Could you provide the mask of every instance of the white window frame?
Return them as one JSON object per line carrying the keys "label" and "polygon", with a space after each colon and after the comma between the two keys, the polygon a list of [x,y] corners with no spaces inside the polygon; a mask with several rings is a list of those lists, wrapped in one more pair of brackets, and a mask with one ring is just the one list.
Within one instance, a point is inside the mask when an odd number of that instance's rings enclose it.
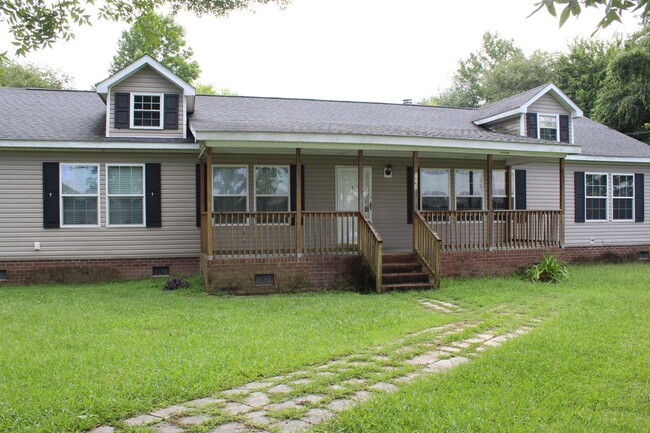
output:
{"label": "white window frame", "polygon": [[[540,116],[554,117],[556,120],[556,141],[560,143],[560,123],[559,114],[543,113],[537,113],[537,135],[538,139],[543,139],[541,136],[541,125]],[[552,129],[550,128],[543,128],[546,129]]]}
{"label": "white window frame", "polygon": [[[636,212],[635,200],[636,188],[635,181],[635,177],[634,173],[611,173],[611,198],[612,220],[614,222],[635,222]],[[632,197],[614,197],[614,184],[613,182],[614,176],[627,176],[632,177]],[[631,200],[632,204],[632,215],[631,219],[616,219],[614,216],[614,199],[620,199]]]}
{"label": "white window frame", "polygon": [[284,165],[262,164],[259,165],[254,165],[254,179],[253,183],[254,191],[254,208],[257,213],[257,197],[284,197],[284,195],[266,194],[257,194],[257,168],[286,168],[288,176],[289,188],[287,195],[287,210],[282,212],[291,212],[291,174],[290,165]]}
{"label": "white window frame", "polygon": [[[139,163],[112,163],[110,164],[106,164],[105,176],[106,176],[105,188],[106,202],[106,227],[146,227],[146,183],[145,164]],[[143,187],[142,194],[109,194],[109,167],[142,167]],[[110,224],[110,197],[142,197],[142,224]]]}
{"label": "white window frame", "polygon": [[[585,172],[585,178],[584,185],[585,189],[584,194],[584,200],[585,222],[602,223],[606,223],[609,221],[610,209],[610,205],[609,201],[610,195],[611,185],[609,173],[597,172]],[[589,219],[587,216],[587,207],[586,203],[588,198],[597,199],[602,199],[604,196],[587,196],[587,175],[598,176],[605,176],[607,181],[605,200],[606,208],[605,219]]]}
{"label": "white window frame", "polygon": [[[136,93],[132,92],[130,95],[130,129],[145,129],[162,130],[164,126],[164,94],[160,93]],[[159,126],[138,126],[134,125],[135,101],[135,96],[156,96],[160,98],[160,122]],[[136,110],[139,111],[154,112],[159,110]]]}
{"label": "white window frame", "polygon": [[[452,205],[451,200],[451,191],[452,187],[451,180],[451,169],[447,168],[422,167],[418,175],[419,177],[418,181],[420,185],[419,190],[419,204],[418,209],[422,210],[422,200],[424,197],[431,198],[448,198],[448,207],[447,211],[451,210]],[[422,170],[443,171],[447,173],[447,184],[448,188],[447,195],[424,195],[421,187],[422,181]],[[432,211],[435,212],[445,212],[445,209],[440,211]]]}
{"label": "white window frame", "polygon": [[[508,182],[508,169],[492,169],[492,180],[493,184],[491,185],[492,191],[492,198],[506,198],[506,208],[501,210],[508,210],[510,207],[507,201],[508,196],[507,192]],[[504,176],[504,185],[505,195],[499,195],[495,194],[494,181],[495,178],[494,175],[495,172],[503,172]],[[492,203],[493,209],[494,211],[494,203]]]}
{"label": "white window frame", "polygon": [[482,205],[481,209],[463,210],[468,212],[475,211],[480,211],[485,210],[486,206],[485,199],[485,174],[483,169],[464,168],[454,169],[454,209],[458,211],[457,205],[458,193],[457,182],[458,172],[462,171],[481,172],[481,177],[482,183],[481,187],[482,195],[473,195],[461,196],[464,197],[482,197]]}
{"label": "white window frame", "polygon": [[[101,167],[99,163],[73,162],[59,163],[59,204],[60,210],[59,208],[60,228],[97,228],[101,227],[100,198],[101,182]],[[82,195],[72,194],[64,194],[62,186],[62,172],[64,166],[95,166],[97,169],[97,191],[95,195],[89,194]],[[97,200],[97,224],[64,224],[64,197],[95,197]]]}
{"label": "white window frame", "polygon": [[[210,171],[211,176],[210,180],[212,183],[212,198],[211,196],[212,203],[213,213],[221,212],[222,211],[217,211],[214,205],[214,199],[218,197],[214,183],[214,170],[220,168],[246,168],[246,191],[245,198],[246,210],[243,212],[249,212],[249,192],[250,188],[249,177],[249,166],[246,164],[213,164]],[[240,223],[233,223],[215,224],[216,226],[225,225],[241,226],[249,224],[248,218]],[[241,195],[236,196],[232,195],[220,195],[223,197],[241,197]]]}

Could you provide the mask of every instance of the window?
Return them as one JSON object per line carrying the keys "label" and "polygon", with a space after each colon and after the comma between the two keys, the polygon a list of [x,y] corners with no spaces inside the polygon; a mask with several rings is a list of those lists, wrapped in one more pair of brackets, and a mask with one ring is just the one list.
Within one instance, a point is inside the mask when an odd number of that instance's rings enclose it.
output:
{"label": "window", "polygon": [[455,170],[455,184],[456,210],[483,210],[483,172],[480,170]]}
{"label": "window", "polygon": [[493,195],[492,204],[494,210],[503,210],[508,209],[507,197],[506,176],[506,170],[493,170],[492,175],[492,187]]}
{"label": "window", "polygon": [[289,195],[290,193],[289,166],[255,166],[255,210],[265,212],[290,211]]}
{"label": "window", "polygon": [[558,141],[558,115],[547,115],[539,114],[538,117],[539,138],[541,139],[553,141]]}
{"label": "window", "polygon": [[107,225],[136,225],[140,226],[144,224],[144,165],[107,165]]}
{"label": "window", "polygon": [[634,175],[628,174],[614,174],[612,177],[613,199],[613,220],[634,220]]}
{"label": "window", "polygon": [[60,164],[60,173],[61,208],[62,226],[98,226],[99,202],[98,198],[99,182],[99,164]]}
{"label": "window", "polygon": [[162,95],[158,94],[132,94],[132,104],[131,127],[140,128],[151,128],[153,129],[162,128],[161,118],[162,120]]}
{"label": "window", "polygon": [[449,210],[449,192],[450,188],[449,175],[449,170],[431,169],[421,169],[420,173],[421,209],[430,211]]}
{"label": "window", "polygon": [[607,221],[607,199],[608,195],[607,178],[608,178],[607,174],[593,174],[587,173],[585,176],[585,219],[593,221]]}
{"label": "window", "polygon": [[247,166],[213,166],[213,207],[215,212],[246,212],[248,209],[248,170]]}

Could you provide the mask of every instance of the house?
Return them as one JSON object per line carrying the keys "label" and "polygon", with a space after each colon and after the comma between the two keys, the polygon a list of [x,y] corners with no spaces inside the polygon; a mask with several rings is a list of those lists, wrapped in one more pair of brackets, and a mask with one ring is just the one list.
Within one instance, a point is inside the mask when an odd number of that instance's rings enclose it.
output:
{"label": "house", "polygon": [[572,262],[606,257],[647,258],[650,247],[649,195],[650,146],[584,117],[582,111],[552,83],[478,109],[317,100],[196,95],[194,89],[147,55],[97,85],[96,92],[0,88],[0,279],[8,282],[71,281],[203,273],[209,292],[249,293],[364,284],[381,290],[438,285],[442,276],[511,273],[550,252]]}

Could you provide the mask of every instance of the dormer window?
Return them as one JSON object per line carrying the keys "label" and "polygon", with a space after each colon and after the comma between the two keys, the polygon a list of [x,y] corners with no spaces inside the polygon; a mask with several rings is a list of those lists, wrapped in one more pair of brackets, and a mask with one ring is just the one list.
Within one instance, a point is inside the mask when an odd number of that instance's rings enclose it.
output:
{"label": "dormer window", "polygon": [[161,94],[141,94],[131,93],[132,99],[131,128],[144,128],[161,129],[162,127],[161,121],[163,109],[163,99]]}
{"label": "dormer window", "polygon": [[538,114],[538,129],[539,127],[538,135],[540,139],[552,141],[558,141],[559,132],[558,131],[558,124],[559,124],[557,115]]}

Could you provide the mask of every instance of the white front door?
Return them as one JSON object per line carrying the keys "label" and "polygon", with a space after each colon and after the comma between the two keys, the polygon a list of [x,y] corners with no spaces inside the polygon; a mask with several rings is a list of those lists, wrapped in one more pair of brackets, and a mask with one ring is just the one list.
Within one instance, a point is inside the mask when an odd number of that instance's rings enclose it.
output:
{"label": "white front door", "polygon": [[[336,211],[349,211],[354,212],[358,211],[358,174],[357,167],[336,167]],[[338,231],[338,239],[339,243],[357,243],[357,218],[339,218]],[[364,167],[364,189],[363,193],[364,201],[364,212],[370,221],[372,218],[372,174],[371,167]]]}

